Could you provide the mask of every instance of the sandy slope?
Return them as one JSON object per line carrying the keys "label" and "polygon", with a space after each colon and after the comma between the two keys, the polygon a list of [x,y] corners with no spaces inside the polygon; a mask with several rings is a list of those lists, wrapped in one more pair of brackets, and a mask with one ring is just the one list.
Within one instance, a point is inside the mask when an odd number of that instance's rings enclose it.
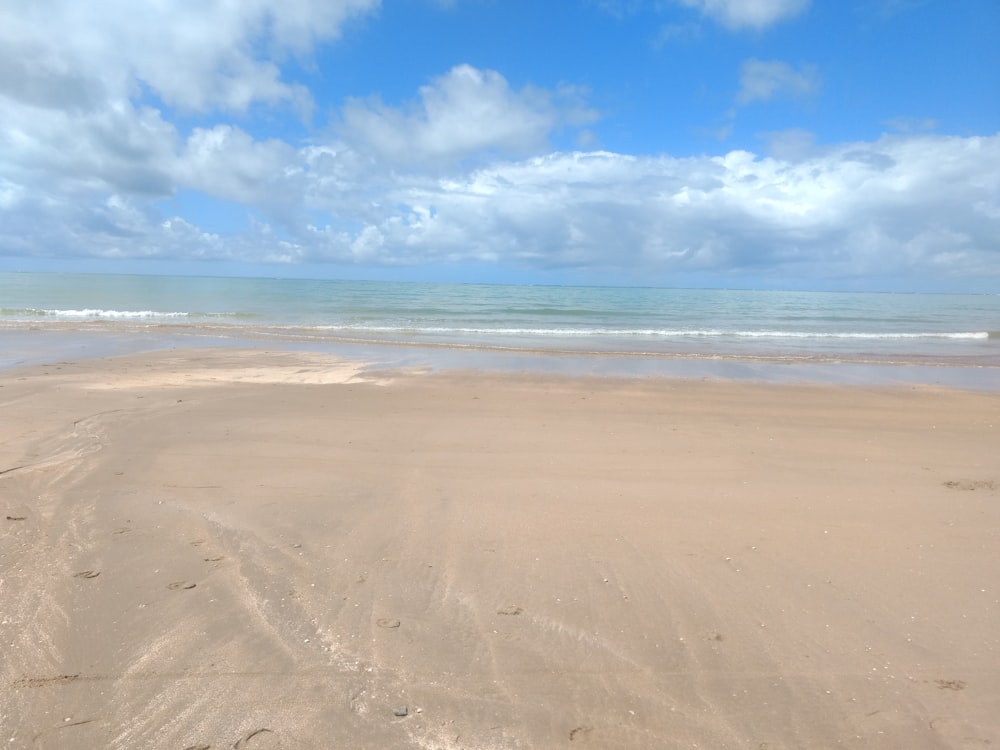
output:
{"label": "sandy slope", "polygon": [[0,728],[8,748],[753,748],[982,748],[1000,741],[1000,396],[929,389],[880,389],[448,374],[370,378],[353,365],[301,355],[201,350],[36,368],[0,375]]}

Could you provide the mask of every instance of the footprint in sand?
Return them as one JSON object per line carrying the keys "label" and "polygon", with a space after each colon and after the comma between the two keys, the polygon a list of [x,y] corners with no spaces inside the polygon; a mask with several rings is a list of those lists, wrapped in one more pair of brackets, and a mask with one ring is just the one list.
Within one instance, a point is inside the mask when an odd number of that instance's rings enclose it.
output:
{"label": "footprint in sand", "polygon": [[998,487],[997,483],[992,480],[950,480],[943,482],[943,485],[950,489],[965,491],[986,490],[996,490]]}
{"label": "footprint in sand", "polygon": [[593,727],[586,725],[576,727],[569,732],[569,738],[572,742],[577,739],[590,733],[593,729]]}
{"label": "footprint in sand", "polygon": [[224,556],[219,555],[221,556],[216,556],[203,558],[204,561],[209,562],[216,562],[220,561],[224,559]]}
{"label": "footprint in sand", "polygon": [[400,620],[393,618],[381,618],[376,621],[377,626],[388,629],[400,628]]}
{"label": "footprint in sand", "polygon": [[939,679],[934,681],[938,688],[944,690],[949,690],[958,691],[962,690],[966,687],[966,683],[961,680],[951,680]]}
{"label": "footprint in sand", "polygon": [[173,590],[178,590],[193,589],[197,584],[192,582],[182,581],[178,581],[167,584],[167,588]]}
{"label": "footprint in sand", "polygon": [[523,610],[520,606],[511,605],[498,610],[496,614],[508,616],[513,616],[521,614]]}
{"label": "footprint in sand", "polygon": [[77,578],[81,578],[90,579],[95,578],[100,575],[100,571],[88,570],[84,570],[73,574],[73,577]]}
{"label": "footprint in sand", "polygon": [[264,733],[274,733],[269,728],[261,728],[248,733],[236,741],[236,742],[233,746],[234,750],[241,748],[247,747],[252,739]]}

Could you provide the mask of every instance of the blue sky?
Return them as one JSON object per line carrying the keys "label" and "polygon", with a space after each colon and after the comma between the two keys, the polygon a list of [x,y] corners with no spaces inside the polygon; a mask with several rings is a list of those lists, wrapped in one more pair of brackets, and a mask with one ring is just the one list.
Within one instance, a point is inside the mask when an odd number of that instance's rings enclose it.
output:
{"label": "blue sky", "polygon": [[32,269],[736,287],[1000,291],[1000,7],[995,0],[582,0],[259,0],[146,4],[122,0],[13,0],[0,11],[0,269]]}

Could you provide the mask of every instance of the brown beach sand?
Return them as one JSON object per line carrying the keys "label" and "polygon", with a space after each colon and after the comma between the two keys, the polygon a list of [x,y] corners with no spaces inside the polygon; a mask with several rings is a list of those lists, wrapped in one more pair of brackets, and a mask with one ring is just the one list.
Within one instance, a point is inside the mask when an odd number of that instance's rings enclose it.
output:
{"label": "brown beach sand", "polygon": [[609,380],[456,373],[372,378],[349,364],[302,355],[200,350],[39,367],[0,374],[0,740],[3,748],[750,748],[979,748],[1000,746],[1000,395],[918,388],[879,389],[664,380]]}

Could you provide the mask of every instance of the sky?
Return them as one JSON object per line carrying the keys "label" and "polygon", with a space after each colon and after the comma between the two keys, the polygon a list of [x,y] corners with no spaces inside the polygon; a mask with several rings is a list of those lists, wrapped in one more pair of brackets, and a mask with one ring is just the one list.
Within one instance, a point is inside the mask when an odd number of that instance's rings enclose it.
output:
{"label": "sky", "polygon": [[0,5],[0,270],[73,270],[498,282],[1000,293],[1000,3],[993,0],[129,0],[5,0]]}

